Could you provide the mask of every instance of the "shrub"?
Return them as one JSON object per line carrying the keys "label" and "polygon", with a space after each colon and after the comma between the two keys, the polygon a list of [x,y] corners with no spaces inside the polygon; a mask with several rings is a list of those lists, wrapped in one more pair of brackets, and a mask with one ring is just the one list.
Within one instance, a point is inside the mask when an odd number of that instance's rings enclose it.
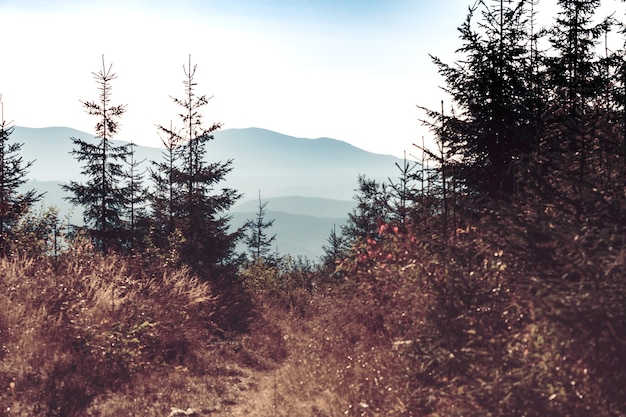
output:
{"label": "shrub", "polygon": [[185,271],[165,272],[161,277],[148,277],[129,273],[129,263],[116,255],[104,256],[92,250],[88,242],[78,240],[73,250],[68,251],[56,272],[47,258],[16,257],[0,259],[0,332],[2,351],[0,366],[1,402],[16,413],[68,416],[81,414],[93,399],[147,372],[153,372],[163,366],[187,366],[198,370],[203,350],[224,333],[213,320],[220,303],[207,285]]}
{"label": "shrub", "polygon": [[[558,229],[547,235],[544,255],[552,253],[554,264],[537,263],[533,268],[530,252],[516,252],[502,242],[501,237],[512,238],[513,228],[507,229],[508,234],[496,234],[492,224],[459,230],[453,239],[436,241],[418,238],[418,231],[410,228],[405,232],[388,225],[382,225],[378,235],[357,245],[354,256],[346,260],[341,267],[347,278],[345,293],[352,295],[342,302],[349,307],[351,322],[369,323],[362,335],[368,335],[369,340],[389,340],[407,362],[406,382],[410,388],[401,399],[407,407],[407,414],[459,416],[624,415],[623,375],[624,357],[620,341],[623,334],[623,292],[624,251],[609,249],[592,254],[577,246],[576,239],[561,240],[563,229]],[[583,262],[575,279],[557,275],[572,270],[568,263],[573,266]],[[590,254],[582,259],[574,259],[573,253]],[[350,326],[340,321],[342,329]]]}

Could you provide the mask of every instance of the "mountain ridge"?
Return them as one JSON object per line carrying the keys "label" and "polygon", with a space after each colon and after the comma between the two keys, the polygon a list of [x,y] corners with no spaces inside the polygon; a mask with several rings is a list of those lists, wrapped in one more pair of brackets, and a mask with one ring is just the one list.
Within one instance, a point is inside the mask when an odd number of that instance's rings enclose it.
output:
{"label": "mountain ridge", "polygon": [[[335,224],[339,226],[347,221],[348,213],[355,207],[354,198],[358,175],[386,182],[388,178],[397,176],[396,162],[401,163],[399,158],[369,152],[342,141],[325,137],[314,139],[298,138],[259,128],[227,129],[215,133],[215,140],[207,143],[207,163],[232,160],[232,170],[220,186],[234,189],[242,193],[242,197],[229,212],[235,226],[243,218],[253,218],[257,211],[259,191],[263,202],[268,201],[267,209],[279,219],[276,224],[277,244],[280,250],[293,250],[292,255],[319,256],[326,238]],[[72,209],[63,198],[66,196],[59,185],[71,181],[82,181],[81,168],[71,153],[73,146],[71,136],[90,141],[97,139],[91,134],[75,129],[56,126],[48,128],[34,128],[16,127],[10,141],[24,143],[20,155],[26,161],[35,160],[28,176],[29,182],[26,186],[46,191],[45,203],[52,202],[71,216],[73,222],[79,221],[82,216],[81,208]],[[136,145],[136,160],[161,161],[163,148]],[[142,168],[146,170],[152,166],[147,161]],[[117,145],[126,142],[114,141]]]}
{"label": "mountain ridge", "polygon": [[[402,160],[393,156],[371,153],[339,140],[327,138],[309,139],[297,138],[260,128],[226,129],[215,133],[215,140],[207,144],[207,162],[233,160],[233,170],[227,174],[224,185],[238,190],[248,196],[257,195],[259,189],[265,197],[296,195],[307,197],[318,197],[339,200],[349,200],[353,198],[358,176],[363,175],[381,181],[386,181],[388,177],[396,175],[395,163]],[[74,136],[86,140],[95,140],[93,135],[75,129],[62,127],[40,128],[28,128],[17,126],[10,139],[24,144],[21,153],[25,161],[36,160],[27,177],[32,180],[67,182],[71,180],[80,180],[80,167],[71,154],[73,145],[70,137]],[[136,145],[136,160],[161,161],[163,148]],[[151,166],[146,162],[145,169]]]}

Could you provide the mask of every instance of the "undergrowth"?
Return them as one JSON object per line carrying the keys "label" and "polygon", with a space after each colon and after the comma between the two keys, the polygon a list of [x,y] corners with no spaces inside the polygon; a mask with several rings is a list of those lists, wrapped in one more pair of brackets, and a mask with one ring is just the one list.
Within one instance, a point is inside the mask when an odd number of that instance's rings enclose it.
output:
{"label": "undergrowth", "polygon": [[[79,239],[55,265],[45,257],[16,257],[0,259],[0,411],[1,415],[46,416],[118,415],[123,411],[129,415],[166,415],[170,406],[193,406],[215,411],[235,401],[237,387],[243,383],[244,365],[255,356],[244,345],[234,353],[228,347],[237,342],[239,336],[234,329],[241,326],[242,316],[253,317],[244,294],[238,300],[224,292],[217,294],[207,280],[201,280],[185,270],[144,270],[131,259],[114,255],[102,256],[86,242]],[[268,337],[275,337],[272,326],[268,324]],[[261,358],[257,362],[273,360]]]}
{"label": "undergrowth", "polygon": [[626,256],[619,243],[600,251],[585,230],[574,233],[570,223],[553,221],[553,231],[542,241],[541,254],[555,261],[532,264],[538,257],[529,248],[520,252],[524,233],[500,234],[494,219],[489,225],[478,223],[444,238],[412,228],[382,224],[375,237],[359,241],[334,272],[315,270],[300,262],[250,264],[228,286],[223,279],[200,279],[185,270],[146,266],[140,259],[111,255],[104,257],[80,240],[54,264],[44,257],[10,257],[0,260],[0,412],[6,415],[62,416],[167,415],[170,407],[193,408],[197,415],[318,416],[625,416],[624,387],[626,316],[623,309]]}
{"label": "undergrowth", "polygon": [[[529,251],[516,252],[509,242],[514,236],[495,233],[498,229],[493,223],[460,229],[449,239],[418,236],[418,229],[381,225],[377,238],[364,239],[330,276],[315,274],[316,285],[295,288],[288,274],[282,276],[270,267],[253,266],[254,283],[264,282],[255,296],[283,331],[289,356],[283,366],[272,370],[269,391],[262,404],[256,404],[257,415],[368,416],[621,416],[626,415],[624,385],[626,315],[623,308],[626,256],[617,245],[585,258],[585,269],[577,267],[587,242],[582,238],[563,241],[563,234],[570,234],[566,225],[554,230],[543,243],[544,252],[553,251],[554,263],[532,265],[534,254]],[[554,279],[559,273],[563,278],[556,284]]]}

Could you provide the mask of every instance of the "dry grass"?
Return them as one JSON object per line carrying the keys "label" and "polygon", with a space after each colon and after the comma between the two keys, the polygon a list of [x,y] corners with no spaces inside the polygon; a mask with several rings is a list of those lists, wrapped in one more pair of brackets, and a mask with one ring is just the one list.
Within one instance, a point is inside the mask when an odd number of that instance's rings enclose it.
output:
{"label": "dry grass", "polygon": [[[228,315],[232,314],[238,322],[250,310],[238,311],[238,303],[232,294],[225,300],[215,295],[210,285],[183,271],[142,272],[128,260],[112,255],[104,258],[85,244],[77,244],[56,268],[44,258],[5,258],[0,261],[0,414],[29,416],[118,415],[124,410],[125,415],[166,415],[171,406],[192,406],[201,410],[216,411],[235,403],[241,392],[247,389],[248,369],[253,365],[269,367],[281,354],[265,357],[249,340],[229,329]],[[276,329],[269,324],[257,332],[268,341],[276,337]],[[246,345],[252,345],[254,353]]]}
{"label": "dry grass", "polygon": [[[624,403],[606,394],[623,390],[623,373],[623,346],[613,343],[623,332],[621,315],[589,337],[572,337],[573,329],[588,329],[577,322],[565,324],[553,315],[560,304],[549,305],[551,298],[538,294],[515,266],[515,256],[489,246],[476,231],[449,246],[418,241],[412,235],[393,233],[376,242],[370,242],[341,265],[341,280],[292,271],[282,275],[274,269],[258,265],[242,274],[242,284],[206,283],[181,270],[147,270],[135,261],[112,256],[105,259],[84,246],[67,253],[57,269],[44,259],[18,258],[0,260],[0,415],[45,416],[167,416],[171,407],[195,409],[197,416],[455,416],[624,415]],[[623,270],[623,256],[615,268]]]}
{"label": "dry grass", "polygon": [[405,361],[393,348],[391,343],[372,334],[366,323],[352,321],[353,317],[336,304],[336,299],[320,295],[313,297],[306,317],[279,310],[273,310],[273,318],[282,330],[289,355],[282,365],[257,375],[253,393],[244,398],[235,415],[276,416],[390,416],[411,415],[404,402],[406,382]]}

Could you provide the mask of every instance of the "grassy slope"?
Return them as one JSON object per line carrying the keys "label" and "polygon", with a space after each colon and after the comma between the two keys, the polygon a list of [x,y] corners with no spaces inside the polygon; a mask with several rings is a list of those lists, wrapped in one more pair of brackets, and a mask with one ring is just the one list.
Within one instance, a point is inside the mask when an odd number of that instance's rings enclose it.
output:
{"label": "grassy slope", "polygon": [[[368,321],[353,321],[364,317],[359,307],[348,316],[336,297],[322,292],[316,294],[298,284],[281,286],[273,295],[266,291],[256,292],[256,308],[246,307],[245,290],[237,296],[216,296],[210,286],[181,271],[151,271],[115,256],[103,259],[86,246],[69,252],[56,266],[42,259],[5,259],[0,262],[0,347],[0,403],[3,415],[101,416],[130,415],[165,416],[172,407],[195,409],[197,415],[285,415],[314,416],[355,415],[355,407],[368,408],[371,401],[380,401],[379,408],[390,398],[395,400],[381,374],[396,369],[388,341],[371,332]],[[232,320],[237,317],[246,317],[237,323]]]}
{"label": "grassy slope", "polygon": [[[58,265],[42,259],[0,259],[0,415],[54,415],[62,416],[85,415],[166,415],[171,406],[192,406],[207,412],[218,411],[236,402],[240,392],[248,388],[248,375],[253,369],[265,369],[282,358],[281,343],[277,329],[247,307],[245,297],[236,299],[215,295],[211,287],[182,271],[151,271],[113,256],[104,259],[87,248],[79,248],[65,255]],[[264,355],[264,349],[255,344],[260,341],[268,342],[273,351]],[[246,321],[233,322],[232,317],[244,317],[256,319],[250,328]],[[244,329],[252,330],[258,337],[252,342]]]}

